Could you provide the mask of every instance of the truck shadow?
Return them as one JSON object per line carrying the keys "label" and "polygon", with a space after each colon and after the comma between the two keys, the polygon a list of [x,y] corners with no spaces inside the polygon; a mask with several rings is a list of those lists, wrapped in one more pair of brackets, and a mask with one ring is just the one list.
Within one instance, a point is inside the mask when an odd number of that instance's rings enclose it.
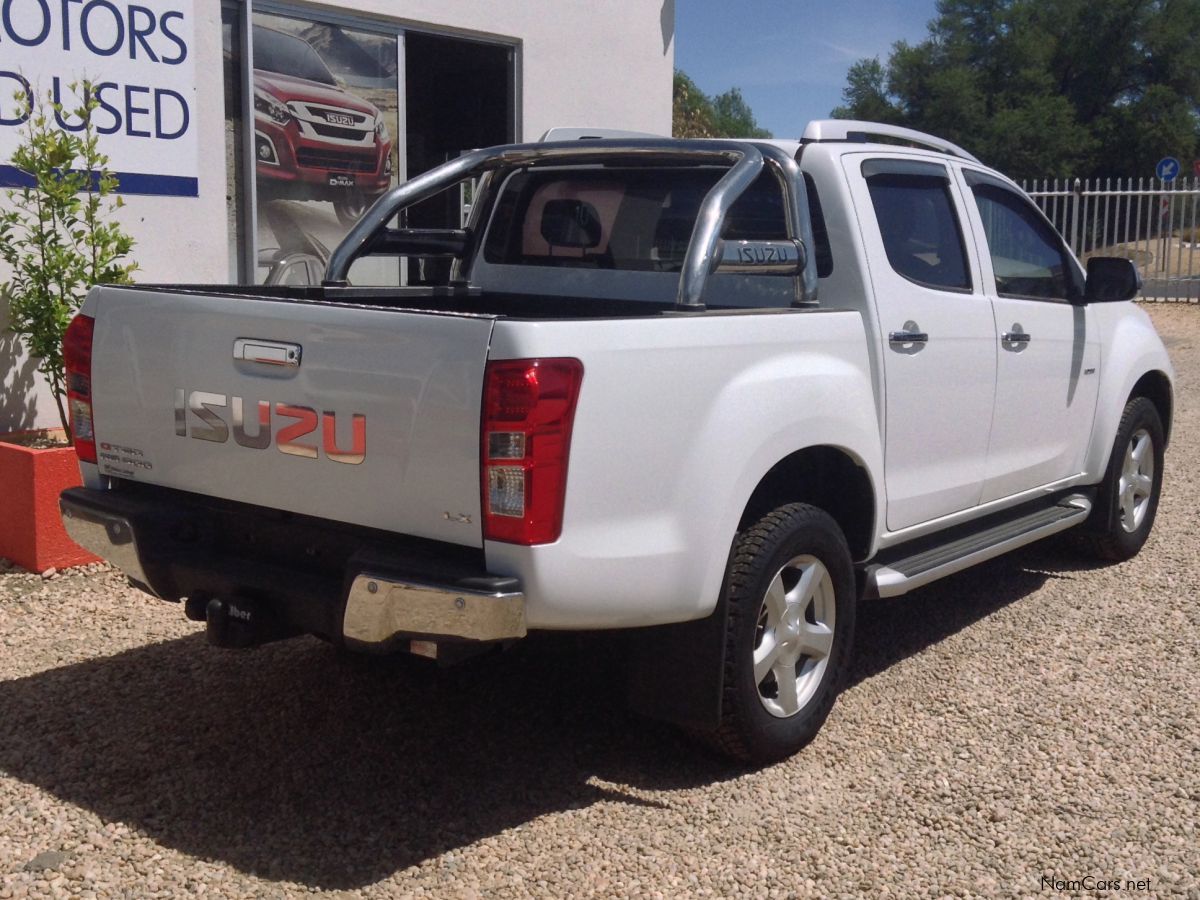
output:
{"label": "truck shadow", "polygon": [[314,639],[300,639],[245,652],[217,652],[197,634],[0,683],[0,770],[110,821],[124,822],[160,843],[199,858],[218,859],[245,873],[328,889],[351,889],[377,882],[398,870],[551,813],[608,802],[660,806],[619,785],[638,784],[670,789],[709,783],[738,774],[726,764],[696,752],[670,728],[635,719],[623,709],[623,695],[568,641],[546,641],[461,673],[432,671],[400,660],[346,659]]}
{"label": "truck shadow", "polygon": [[[436,672],[411,660],[346,658],[310,638],[243,652],[214,651],[197,634],[0,683],[0,770],[110,821],[122,821],[162,844],[200,858],[218,859],[245,873],[327,889],[351,889],[375,883],[399,870],[550,813],[610,802],[665,808],[665,802],[641,797],[636,789],[671,790],[713,784],[745,772],[695,749],[673,729],[636,718],[625,710],[615,640],[532,638],[528,646],[459,671]],[[1035,591],[1055,571],[1055,557],[1035,558],[1032,565],[1001,560],[899,601],[863,604],[853,684]]]}
{"label": "truck shadow", "polygon": [[1086,559],[1066,541],[1052,538],[1026,548],[1017,555],[1003,556],[898,598],[863,601],[858,610],[854,655],[847,678],[847,688],[873,677],[898,662],[964,629],[1002,608],[1030,596],[1052,579],[1070,578],[1074,572],[1093,570],[1109,564]]}

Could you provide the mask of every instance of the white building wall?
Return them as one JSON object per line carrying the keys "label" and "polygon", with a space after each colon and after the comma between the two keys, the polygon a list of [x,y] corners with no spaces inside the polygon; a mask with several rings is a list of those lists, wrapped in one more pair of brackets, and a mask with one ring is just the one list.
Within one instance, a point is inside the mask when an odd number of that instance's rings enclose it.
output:
{"label": "white building wall", "polygon": [[[523,140],[534,140],[552,126],[579,126],[621,128],[669,135],[671,124],[671,90],[674,55],[674,0],[607,0],[603,3],[588,3],[581,0],[527,0],[499,4],[485,0],[416,0],[403,4],[404,21],[418,28],[425,24],[480,37],[497,36],[520,41],[523,121]],[[391,0],[358,0],[326,4],[387,18],[398,6]]]}
{"label": "white building wall", "polygon": [[[322,10],[378,19],[390,24],[482,38],[499,38],[518,46],[519,137],[534,141],[551,126],[583,126],[627,129],[669,135],[671,125],[671,92],[674,55],[674,0],[608,0],[601,4],[570,0],[524,0],[506,3],[471,0],[334,0],[320,5],[289,4],[289,10],[319,18]],[[231,268],[228,226],[220,4],[215,0],[194,0],[197,91],[193,102],[200,145],[198,198],[129,196],[118,218],[136,240],[137,282],[226,283]],[[50,392],[7,332],[7,309],[0,308],[0,432],[59,425]]]}

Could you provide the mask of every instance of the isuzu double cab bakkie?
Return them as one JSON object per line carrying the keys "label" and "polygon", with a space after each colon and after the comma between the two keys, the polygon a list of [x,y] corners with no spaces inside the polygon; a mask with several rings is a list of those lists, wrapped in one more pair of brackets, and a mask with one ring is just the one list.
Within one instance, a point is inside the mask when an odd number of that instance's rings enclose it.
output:
{"label": "isuzu double cab bakkie", "polygon": [[[734,757],[763,761],[790,755],[812,737],[830,711],[849,656],[858,600],[894,596],[1054,533],[1076,528],[1080,546],[1113,561],[1134,556],[1154,523],[1172,414],[1173,367],[1147,315],[1132,302],[1141,282],[1129,260],[1092,258],[1085,271],[1040,212],[1012,182],[939,138],[868,122],[811,122],[801,141],[555,140],[474,151],[386,193],[334,251],[322,286],[98,286],[66,335],[71,410],[85,486],[61,495],[68,532],[154,596],[183,603],[218,645],[242,646],[307,632],[352,649],[402,649],[440,657],[516,641],[534,630],[628,629],[630,694],[636,709],[686,726]],[[445,286],[355,287],[346,278],[355,259],[374,254],[452,259]],[[429,231],[393,227],[400,211],[470,179],[476,184],[467,227]]]}

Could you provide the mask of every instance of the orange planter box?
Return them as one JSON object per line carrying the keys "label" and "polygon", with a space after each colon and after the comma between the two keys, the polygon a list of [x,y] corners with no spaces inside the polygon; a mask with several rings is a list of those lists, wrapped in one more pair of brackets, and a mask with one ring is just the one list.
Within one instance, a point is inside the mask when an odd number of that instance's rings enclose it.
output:
{"label": "orange planter box", "polygon": [[0,555],[31,571],[41,572],[51,567],[60,568],[96,562],[97,558],[70,540],[61,523],[58,501],[61,490],[81,484],[77,458],[72,448],[33,449],[0,439]]}

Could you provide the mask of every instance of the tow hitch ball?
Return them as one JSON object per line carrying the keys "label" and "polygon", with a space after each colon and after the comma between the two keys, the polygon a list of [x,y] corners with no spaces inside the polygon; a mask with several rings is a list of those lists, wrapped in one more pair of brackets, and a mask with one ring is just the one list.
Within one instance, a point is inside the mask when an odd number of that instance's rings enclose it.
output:
{"label": "tow hitch ball", "polygon": [[216,647],[236,649],[252,647],[292,636],[292,632],[283,626],[263,603],[246,597],[221,598],[198,595],[187,599],[186,613],[190,619],[206,622],[206,635],[209,643]]}

